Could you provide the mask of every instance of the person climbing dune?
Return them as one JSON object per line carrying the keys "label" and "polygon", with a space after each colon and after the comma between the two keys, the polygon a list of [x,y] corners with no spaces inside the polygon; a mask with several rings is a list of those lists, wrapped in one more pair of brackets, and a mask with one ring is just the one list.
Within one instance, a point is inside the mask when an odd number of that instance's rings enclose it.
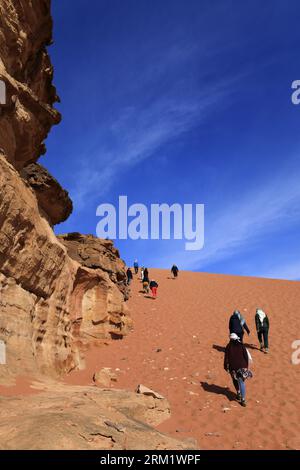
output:
{"label": "person climbing dune", "polygon": [[126,272],[127,280],[127,285],[129,286],[133,278],[133,276],[132,272],[130,268],[128,268]]}
{"label": "person climbing dune", "polygon": [[235,310],[231,316],[229,322],[229,329],[230,333],[234,333],[239,337],[241,342],[243,342],[244,330],[246,330],[247,334],[250,335],[250,331],[247,325],[245,320],[241,314],[238,310]]}
{"label": "person climbing dune", "polygon": [[135,259],[133,267],[134,267],[134,270],[135,274],[138,274],[139,266],[138,261],[139,260]]}
{"label": "person climbing dune", "polygon": [[176,279],[178,276],[179,271],[178,267],[174,264],[171,269],[171,273],[173,274],[173,278]]}
{"label": "person climbing dune", "polygon": [[143,284],[143,290],[145,294],[149,293],[149,286],[150,282],[148,277],[149,276],[145,274],[145,271],[144,273],[142,282]]}
{"label": "person climbing dune", "polygon": [[157,294],[158,284],[155,280],[151,280],[150,285],[150,287],[152,294],[153,299],[156,299],[157,298]]}
{"label": "person climbing dune", "polygon": [[262,309],[258,309],[256,310],[255,321],[258,338],[260,345],[260,350],[264,352],[266,355],[269,351],[269,343],[268,339],[269,331],[269,325],[270,325],[268,316],[266,314]]}
{"label": "person climbing dune", "polygon": [[237,393],[237,399],[244,408],[246,405],[246,393],[245,380],[252,377],[252,373],[249,369],[249,361],[252,361],[251,355],[239,338],[234,332],[229,335],[230,340],[225,350],[224,363],[224,367],[225,371],[229,372],[231,376],[233,383]]}

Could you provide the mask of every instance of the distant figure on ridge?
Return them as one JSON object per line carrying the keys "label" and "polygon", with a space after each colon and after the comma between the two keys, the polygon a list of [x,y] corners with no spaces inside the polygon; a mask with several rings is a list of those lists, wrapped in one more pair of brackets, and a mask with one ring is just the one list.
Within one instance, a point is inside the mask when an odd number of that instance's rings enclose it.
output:
{"label": "distant figure on ridge", "polygon": [[235,333],[239,338],[241,342],[243,342],[244,330],[246,330],[246,331],[249,336],[250,332],[245,320],[241,314],[238,310],[235,310],[230,318],[229,323],[229,329],[230,333]]}
{"label": "distant figure on ridge", "polygon": [[225,351],[224,362],[224,369],[230,373],[233,383],[237,393],[237,399],[244,408],[246,405],[246,393],[245,380],[252,377],[252,373],[249,369],[249,360],[252,360],[250,354],[240,339],[235,333],[230,333],[230,341],[226,347]]}
{"label": "distant figure on ridge", "polygon": [[178,275],[179,270],[177,266],[174,264],[171,269],[171,273],[173,274],[174,279],[176,279]]}
{"label": "distant figure on ridge", "polygon": [[268,341],[269,325],[269,319],[268,317],[262,309],[257,309],[256,312],[255,319],[256,327],[258,338],[260,345],[260,350],[267,354],[269,349]]}
{"label": "distant figure on ridge", "polygon": [[127,279],[127,283],[129,286],[133,278],[133,276],[132,272],[130,268],[128,268],[126,272]]}
{"label": "distant figure on ridge", "polygon": [[157,292],[158,284],[155,280],[151,280],[150,285],[150,287],[152,294],[153,299],[156,299],[157,295]]}
{"label": "distant figure on ridge", "polygon": [[140,277],[141,281],[143,281],[144,275],[144,267],[141,267],[140,273]]}
{"label": "distant figure on ridge", "polygon": [[139,267],[137,259],[134,261],[134,268],[135,274],[138,274],[138,271]]}

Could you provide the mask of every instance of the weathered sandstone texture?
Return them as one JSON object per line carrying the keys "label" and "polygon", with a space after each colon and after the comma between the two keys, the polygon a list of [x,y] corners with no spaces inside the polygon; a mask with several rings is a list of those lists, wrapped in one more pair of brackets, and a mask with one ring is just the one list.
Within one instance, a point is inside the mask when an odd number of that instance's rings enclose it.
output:
{"label": "weathered sandstone texture", "polygon": [[58,99],[55,88],[52,84],[53,70],[46,47],[51,44],[52,36],[52,21],[50,13],[50,0],[38,0],[34,1],[22,0],[0,0],[0,80],[5,81],[7,92],[6,105],[1,108],[0,145],[9,160],[18,169],[37,160],[41,154],[45,153],[44,141],[53,124],[59,123],[60,115],[52,106]]}
{"label": "weathered sandstone texture", "polygon": [[63,189],[59,183],[48,171],[48,170],[38,163],[31,163],[23,169],[21,174],[28,182],[35,192],[40,210],[47,218],[51,225],[56,225],[66,220],[72,212],[73,208],[73,204],[67,191]]}
{"label": "weathered sandstone texture", "polygon": [[35,193],[20,177],[18,172],[4,157],[0,157],[0,186],[1,190],[0,209],[0,339],[5,340],[7,347],[7,358],[9,366],[17,371],[27,369],[35,369],[36,364],[41,371],[62,373],[80,365],[80,346],[89,339],[98,339],[112,337],[121,337],[126,334],[130,325],[123,294],[107,272],[101,269],[92,269],[84,266],[69,257],[66,249],[55,236],[46,218],[41,217]]}
{"label": "weathered sandstone texture", "polygon": [[116,283],[127,300],[128,297],[128,289],[126,283],[126,273],[124,267],[124,263],[120,258],[119,251],[114,246],[112,241],[97,238],[92,235],[83,235],[79,233],[71,233],[58,236],[59,241],[65,246],[70,257],[84,266],[93,269],[100,269],[108,273],[111,280]]}
{"label": "weathered sandstone texture", "polygon": [[0,449],[50,449],[123,450],[152,449],[160,450],[169,449],[180,450],[196,448],[195,442],[182,442],[161,433],[152,427],[159,424],[170,416],[169,404],[166,399],[160,400],[152,397],[121,390],[102,390],[95,387],[63,386],[55,383],[46,387],[41,393],[25,397],[21,400],[17,398],[1,398],[4,406],[0,408]]}

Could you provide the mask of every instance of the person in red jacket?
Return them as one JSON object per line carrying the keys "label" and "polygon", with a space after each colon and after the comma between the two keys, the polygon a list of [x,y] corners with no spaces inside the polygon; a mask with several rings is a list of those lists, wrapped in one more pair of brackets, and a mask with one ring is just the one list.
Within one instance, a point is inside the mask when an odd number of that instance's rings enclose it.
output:
{"label": "person in red jacket", "polygon": [[242,406],[246,407],[246,395],[245,380],[252,377],[252,374],[248,367],[249,367],[249,360],[251,357],[248,351],[240,339],[235,333],[230,333],[230,341],[226,347],[225,351],[224,364],[224,369],[230,373],[234,386],[237,392],[237,399],[241,404]]}
{"label": "person in red jacket", "polygon": [[158,284],[155,280],[151,280],[150,285],[150,287],[152,294],[153,299],[156,299],[157,295],[157,292]]}

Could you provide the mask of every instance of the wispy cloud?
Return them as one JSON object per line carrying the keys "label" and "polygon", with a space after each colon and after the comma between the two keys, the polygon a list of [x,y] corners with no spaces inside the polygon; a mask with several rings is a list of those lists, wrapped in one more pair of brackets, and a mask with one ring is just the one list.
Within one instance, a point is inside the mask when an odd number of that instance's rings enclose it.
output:
{"label": "wispy cloud", "polygon": [[165,96],[154,99],[147,107],[135,106],[127,107],[122,110],[116,120],[107,127],[105,135],[101,134],[103,142],[99,144],[93,154],[87,154],[82,156],[80,168],[78,174],[74,175],[75,184],[71,192],[76,208],[82,208],[85,198],[99,197],[109,190],[120,175],[130,167],[140,163],[151,156],[164,145],[173,140],[177,139],[197,125],[208,118],[211,112],[219,106],[224,106],[227,97],[233,92],[240,77],[236,77],[217,81],[208,85],[203,85],[201,91],[195,90],[182,91],[177,88]]}
{"label": "wispy cloud", "polygon": [[[264,182],[243,195],[237,193],[235,202],[224,204],[222,208],[212,214],[207,209],[206,214],[208,228],[205,233],[205,246],[202,251],[191,253],[182,251],[172,255],[184,269],[204,269],[205,267],[226,259],[238,257],[240,253],[258,243],[260,239],[270,233],[275,234],[290,228],[299,223],[300,209],[300,200],[299,171],[295,174],[283,170],[270,181]],[[266,269],[264,273],[257,272],[257,275],[266,275],[266,277],[284,277],[292,278],[297,269],[297,265],[282,267],[282,276],[278,265],[276,269]],[[160,262],[167,265],[170,261],[167,257]]]}
{"label": "wispy cloud", "polygon": [[265,271],[258,272],[257,275],[261,277],[276,279],[295,280],[300,280],[300,261],[294,261],[289,263],[277,264],[269,267],[269,269]]}

